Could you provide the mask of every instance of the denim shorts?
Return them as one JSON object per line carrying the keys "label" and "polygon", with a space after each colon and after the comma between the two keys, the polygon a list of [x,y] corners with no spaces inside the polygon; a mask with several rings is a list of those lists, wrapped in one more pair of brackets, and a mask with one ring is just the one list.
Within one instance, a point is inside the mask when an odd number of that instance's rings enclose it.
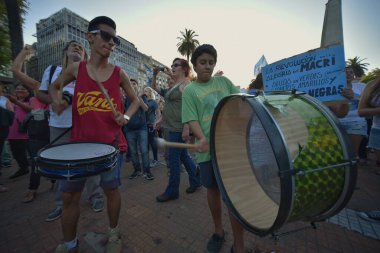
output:
{"label": "denim shorts", "polygon": [[371,130],[369,138],[368,147],[376,150],[380,150],[380,129],[378,128],[371,128]]}
{"label": "denim shorts", "polygon": [[341,124],[344,128],[346,130],[347,134],[356,135],[367,136],[367,122],[365,121],[359,121],[355,122],[341,122]]}
{"label": "denim shorts", "polygon": [[209,162],[205,162],[199,163],[200,170],[200,174],[201,184],[206,188],[218,188],[218,186],[211,161],[207,161]]}
{"label": "denim shorts", "polygon": [[[112,169],[101,174],[100,175],[100,186],[105,190],[110,190],[118,188],[121,184],[120,175],[121,168],[123,163],[123,154],[119,153],[117,158],[117,162],[115,167]],[[82,179],[84,180],[69,181],[63,180],[60,181],[60,191],[65,192],[82,192],[86,181],[86,179]]]}

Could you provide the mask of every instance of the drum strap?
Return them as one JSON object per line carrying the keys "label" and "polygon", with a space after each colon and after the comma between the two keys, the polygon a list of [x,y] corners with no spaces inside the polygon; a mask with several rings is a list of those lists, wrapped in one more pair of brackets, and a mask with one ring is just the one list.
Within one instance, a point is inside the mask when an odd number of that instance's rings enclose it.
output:
{"label": "drum strap", "polygon": [[52,145],[68,132],[73,128],[71,127],[70,127],[67,129],[58,136],[52,141],[47,145],[46,146],[45,148],[52,146]]}

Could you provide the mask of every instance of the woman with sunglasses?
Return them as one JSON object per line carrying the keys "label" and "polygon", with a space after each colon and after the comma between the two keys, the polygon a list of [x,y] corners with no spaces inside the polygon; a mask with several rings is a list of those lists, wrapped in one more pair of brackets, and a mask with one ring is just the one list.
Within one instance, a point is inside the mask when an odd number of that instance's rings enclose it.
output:
{"label": "woman with sunglasses", "polygon": [[[153,68],[153,75],[152,88],[165,98],[165,103],[163,113],[163,121],[162,125],[167,132],[167,139],[171,142],[179,142],[183,143],[190,140],[189,127],[187,124],[182,124],[181,117],[182,93],[186,85],[190,83],[190,67],[188,61],[179,58],[175,58],[171,66],[171,70],[167,69],[163,70],[173,79],[173,86],[169,85],[169,89],[161,89],[156,82],[156,77],[158,73],[158,68]],[[190,186],[186,189],[186,193],[194,193],[200,186],[200,182],[199,173],[197,173],[197,167],[188,153],[187,149],[169,148],[168,151],[168,157],[170,170],[169,181],[164,193],[156,197],[157,202],[166,202],[171,200],[178,199],[179,195],[180,173],[181,163],[183,163],[188,174]]]}

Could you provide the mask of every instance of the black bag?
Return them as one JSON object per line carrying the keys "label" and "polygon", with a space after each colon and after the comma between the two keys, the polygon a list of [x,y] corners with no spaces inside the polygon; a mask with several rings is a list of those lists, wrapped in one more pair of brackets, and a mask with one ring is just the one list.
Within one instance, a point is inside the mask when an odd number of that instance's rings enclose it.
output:
{"label": "black bag", "polygon": [[15,114],[11,111],[0,107],[0,126],[3,127],[11,126],[13,122]]}
{"label": "black bag", "polygon": [[49,139],[50,128],[49,127],[49,112],[46,110],[42,109],[38,109],[36,110],[32,110],[27,116],[19,127],[19,128],[26,129],[27,133],[30,138],[43,139]]}

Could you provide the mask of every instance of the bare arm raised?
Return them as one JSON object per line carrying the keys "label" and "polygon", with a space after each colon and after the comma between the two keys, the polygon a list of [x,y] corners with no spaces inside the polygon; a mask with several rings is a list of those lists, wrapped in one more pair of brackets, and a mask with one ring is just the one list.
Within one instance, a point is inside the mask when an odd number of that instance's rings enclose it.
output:
{"label": "bare arm raised", "polygon": [[34,49],[29,45],[25,45],[13,62],[11,69],[13,73],[15,78],[19,80],[24,86],[31,90],[35,92],[38,91],[40,84],[38,81],[30,77],[22,71],[22,66],[27,56],[34,54]]}

